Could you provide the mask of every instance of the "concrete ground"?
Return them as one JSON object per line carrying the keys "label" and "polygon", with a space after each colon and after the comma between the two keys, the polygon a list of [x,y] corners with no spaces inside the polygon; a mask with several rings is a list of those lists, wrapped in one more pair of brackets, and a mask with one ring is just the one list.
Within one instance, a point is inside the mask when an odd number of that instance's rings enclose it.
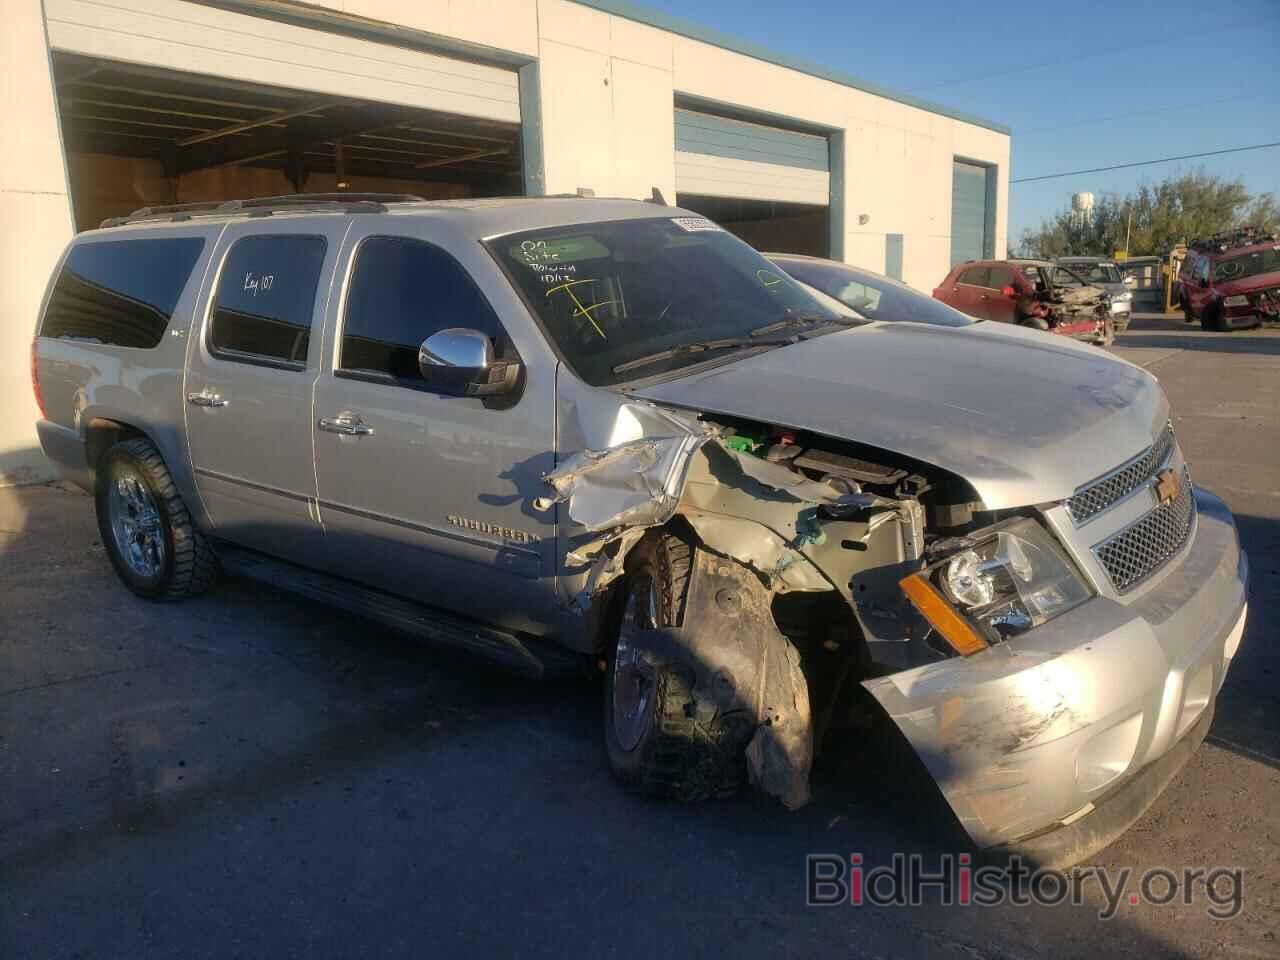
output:
{"label": "concrete ground", "polygon": [[1243,647],[1223,692],[1209,740],[1145,817],[1094,862],[1111,868],[1239,866],[1244,871],[1243,912],[1230,922],[1210,919],[1201,888],[1190,905],[1121,905],[1117,918],[1101,922],[1096,888],[1083,907],[942,907],[935,896],[922,908],[805,907],[805,854],[862,852],[867,866],[888,862],[893,850],[936,856],[954,847],[935,797],[885,798],[852,739],[836,743],[816,777],[816,802],[795,814],[755,796],[687,808],[638,801],[616,789],[602,762],[596,692],[577,685],[531,685],[330,610],[244,582],[224,580],[200,600],[169,606],[138,601],[117,582],[98,543],[90,498],[59,485],[0,489],[0,957],[224,957],[494,955],[807,956],[1089,957],[1111,955],[1280,956],[1280,658],[1280,330],[1208,335],[1172,319],[1140,316],[1114,349],[1158,375],[1173,403],[1177,429],[1198,483],[1219,491],[1235,511],[1253,566],[1251,618]]}

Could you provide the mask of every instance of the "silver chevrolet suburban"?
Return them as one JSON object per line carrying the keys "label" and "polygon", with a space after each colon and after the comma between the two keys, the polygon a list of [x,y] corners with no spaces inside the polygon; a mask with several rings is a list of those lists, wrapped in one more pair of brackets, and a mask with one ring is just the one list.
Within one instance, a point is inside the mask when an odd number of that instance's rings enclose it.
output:
{"label": "silver chevrolet suburban", "polygon": [[201,592],[222,567],[490,657],[529,675],[582,667],[602,676],[602,734],[610,767],[626,786],[652,796],[693,799],[728,793],[747,778],[791,807],[805,803],[815,745],[839,728],[904,737],[977,847],[1026,850],[1048,865],[1075,862],[1112,840],[1150,804],[1202,740],[1245,623],[1247,564],[1224,502],[1193,485],[1155,378],[1093,347],[948,312],[950,323],[871,319],[799,285],[755,251],[701,216],[653,202],[568,197],[430,202],[402,196],[335,194],[146,209],[75,237],[51,276],[31,355],[43,450],[96,500],[101,540],[124,585],[145,598],[171,600]]}

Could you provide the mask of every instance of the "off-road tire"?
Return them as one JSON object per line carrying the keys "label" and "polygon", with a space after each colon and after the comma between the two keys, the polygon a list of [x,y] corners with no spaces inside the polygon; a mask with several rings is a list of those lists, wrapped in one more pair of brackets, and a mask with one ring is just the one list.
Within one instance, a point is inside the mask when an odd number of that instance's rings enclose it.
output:
{"label": "off-road tire", "polygon": [[1030,316],[1024,316],[1019,321],[1019,325],[1042,331],[1048,331],[1050,327],[1048,320],[1042,317]]}
{"label": "off-road tire", "polygon": [[[95,500],[101,542],[118,576],[136,595],[153,600],[176,600],[204,593],[217,572],[217,559],[207,540],[195,525],[160,454],[148,439],[135,438],[117,443],[104,452],[97,465],[95,480]],[[136,573],[121,555],[110,522],[107,500],[117,465],[126,462],[142,480],[158,509],[161,532],[166,548],[164,561],[157,577],[145,578]]]}
{"label": "off-road tire", "polygon": [[1196,322],[1196,319],[1193,314],[1189,302],[1183,301],[1181,306],[1184,316],[1184,322],[1188,324]]}
{"label": "off-road tire", "polygon": [[[633,749],[625,749],[616,731],[613,704],[617,641],[610,643],[603,696],[605,752],[613,775],[628,791],[648,797],[687,802],[731,796],[746,782],[745,745],[755,729],[749,719],[738,713],[709,712],[695,697],[700,675],[697,664],[675,661],[652,650],[644,651],[653,673],[651,718]],[[669,531],[655,531],[639,543],[630,555],[621,608],[631,602],[632,592],[651,582],[654,593],[653,611],[658,629],[680,627],[693,571],[695,544]]]}
{"label": "off-road tire", "polygon": [[1208,306],[1202,313],[1200,320],[1202,330],[1209,332],[1224,332],[1227,328],[1223,320],[1223,312],[1221,307]]}

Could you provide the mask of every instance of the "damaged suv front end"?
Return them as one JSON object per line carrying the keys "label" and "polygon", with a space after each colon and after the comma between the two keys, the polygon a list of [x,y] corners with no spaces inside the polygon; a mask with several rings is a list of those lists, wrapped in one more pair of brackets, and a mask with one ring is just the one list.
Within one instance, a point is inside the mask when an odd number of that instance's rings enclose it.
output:
{"label": "damaged suv front end", "polygon": [[[946,327],[810,313],[802,290],[722,233],[713,241],[760,296],[801,298],[781,305],[778,318],[736,339],[717,330],[625,360],[616,352],[630,329],[680,312],[676,260],[638,270],[623,235],[591,224],[495,240],[491,248],[565,357],[557,387],[560,459],[538,508],[559,510],[561,599],[601,651],[621,619],[627,649],[646,644],[651,661],[689,665],[687,717],[736,717],[751,779],[791,807],[806,802],[814,745],[849,707],[848,685],[860,684],[902,733],[977,846],[1031,849],[1046,863],[1072,863],[1108,843],[1143,811],[1203,737],[1245,622],[1247,568],[1229,511],[1219,499],[1193,486],[1159,385],[1144,371],[1085,346],[991,323]],[[619,612],[634,553],[656,531],[674,529],[696,546],[679,617]],[[708,251],[664,225],[664,244],[709,269]],[[676,227],[701,241],[717,231],[704,221],[680,217]],[[651,705],[641,670],[630,704]],[[600,657],[617,671],[623,654]],[[608,359],[582,357],[583,344]]]}

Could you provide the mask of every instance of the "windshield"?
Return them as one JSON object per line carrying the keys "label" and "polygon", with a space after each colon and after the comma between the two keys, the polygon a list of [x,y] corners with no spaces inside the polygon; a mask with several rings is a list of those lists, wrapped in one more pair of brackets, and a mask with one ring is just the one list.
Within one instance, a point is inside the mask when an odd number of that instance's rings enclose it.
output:
{"label": "windshield", "polygon": [[[779,336],[808,335],[841,329],[833,324],[848,319],[827,306],[746,244],[702,217],[675,217],[581,224],[535,230],[493,239],[488,245],[526,299],[574,372],[590,385],[605,386],[641,376],[648,377],[743,351],[776,348]],[[640,365],[628,363],[669,349],[673,354]],[[714,344],[727,342],[704,350],[679,350],[690,344]],[[759,335],[775,324],[768,338]]]}
{"label": "windshield", "polygon": [[1123,279],[1116,265],[1112,263],[1095,263],[1066,261],[1064,265],[1090,283],[1122,283]]}
{"label": "windshield", "polygon": [[1216,261],[1213,268],[1213,280],[1226,282],[1272,272],[1280,271],[1280,247],[1273,247]]}
{"label": "windshield", "polygon": [[776,263],[794,278],[841,302],[862,316],[879,321],[906,321],[948,326],[966,326],[978,321],[897,281],[831,261],[795,259],[779,257]]}

